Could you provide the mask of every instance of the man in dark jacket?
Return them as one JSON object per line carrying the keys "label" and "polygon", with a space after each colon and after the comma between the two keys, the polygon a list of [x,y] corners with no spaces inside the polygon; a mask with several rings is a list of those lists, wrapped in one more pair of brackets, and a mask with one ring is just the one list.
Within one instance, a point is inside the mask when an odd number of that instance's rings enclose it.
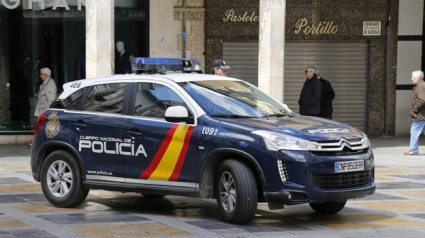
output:
{"label": "man in dark jacket", "polygon": [[335,93],[329,81],[323,78],[318,74],[317,75],[318,79],[320,80],[322,89],[321,94],[321,113],[320,117],[329,119],[333,119],[332,118],[333,109],[332,102],[335,96]]}
{"label": "man in dark jacket", "polygon": [[312,66],[308,66],[305,71],[306,80],[302,89],[298,103],[300,108],[298,112],[302,115],[315,116],[320,116],[321,111],[321,90],[322,92],[321,84],[319,80],[316,75],[316,68]]}
{"label": "man in dark jacket", "polygon": [[411,80],[415,86],[411,100],[411,116],[412,122],[410,134],[411,134],[410,143],[410,150],[403,155],[419,155],[418,146],[418,140],[421,133],[425,133],[425,90],[424,73],[419,70],[412,72],[412,76]]}

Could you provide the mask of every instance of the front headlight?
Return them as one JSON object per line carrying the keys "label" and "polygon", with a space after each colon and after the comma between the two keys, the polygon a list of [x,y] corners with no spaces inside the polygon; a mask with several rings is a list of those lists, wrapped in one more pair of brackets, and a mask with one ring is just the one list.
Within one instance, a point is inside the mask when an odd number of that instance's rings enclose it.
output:
{"label": "front headlight", "polygon": [[267,148],[272,151],[285,150],[297,150],[302,151],[315,150],[319,149],[319,144],[305,140],[299,138],[281,134],[276,132],[260,130],[258,130],[251,133],[261,136],[263,138]]}
{"label": "front headlight", "polygon": [[361,131],[360,131],[362,135],[364,141],[363,144],[364,146],[371,147],[371,145],[370,141],[367,136],[366,134]]}

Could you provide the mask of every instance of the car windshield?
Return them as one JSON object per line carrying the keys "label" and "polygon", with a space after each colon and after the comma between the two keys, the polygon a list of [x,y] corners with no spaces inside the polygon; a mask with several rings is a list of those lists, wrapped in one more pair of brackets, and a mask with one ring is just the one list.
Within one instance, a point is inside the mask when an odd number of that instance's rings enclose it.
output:
{"label": "car windshield", "polygon": [[212,80],[210,81],[196,81],[180,83],[180,85],[201,107],[208,115],[218,117],[240,118],[257,117],[284,116],[289,112],[285,110],[284,106],[265,94],[255,87],[248,84],[242,81],[220,80]]}

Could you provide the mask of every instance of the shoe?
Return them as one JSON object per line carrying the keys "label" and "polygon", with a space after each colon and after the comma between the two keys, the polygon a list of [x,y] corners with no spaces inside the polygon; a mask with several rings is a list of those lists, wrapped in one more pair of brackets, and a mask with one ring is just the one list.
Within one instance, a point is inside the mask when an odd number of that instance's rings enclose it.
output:
{"label": "shoe", "polygon": [[412,155],[416,156],[420,154],[419,153],[411,152],[413,151],[410,151],[402,153],[405,155]]}

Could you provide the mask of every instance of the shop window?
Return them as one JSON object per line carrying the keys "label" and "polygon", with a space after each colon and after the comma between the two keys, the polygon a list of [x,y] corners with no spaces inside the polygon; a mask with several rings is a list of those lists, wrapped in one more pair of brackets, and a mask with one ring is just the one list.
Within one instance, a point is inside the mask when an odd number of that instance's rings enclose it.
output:
{"label": "shop window", "polygon": [[[29,9],[28,1],[20,1],[20,5],[9,10],[0,0],[0,133],[20,132],[31,134],[37,119],[34,115],[38,92],[41,81],[39,77],[39,70],[47,66],[52,72],[52,76],[60,92],[64,83],[86,78],[86,59],[85,50],[86,28],[86,11],[85,6],[79,7],[79,0],[65,0],[69,8],[59,8],[53,10],[53,1],[44,1],[45,8],[41,9],[34,0],[33,9]],[[126,73],[130,71],[128,66],[132,57],[149,56],[149,0],[122,0],[114,1],[115,7],[114,23],[115,27],[115,39],[122,42],[123,50],[115,50],[118,67],[112,62],[114,68]],[[7,0],[8,5],[13,3]]]}
{"label": "shop window", "polygon": [[149,23],[148,18],[149,0],[128,0],[126,1],[115,1],[115,17],[114,15],[115,23],[115,74],[127,74],[132,73],[131,66],[131,62],[134,57],[145,57],[149,56]]}
{"label": "shop window", "polygon": [[37,119],[34,115],[35,108],[37,101],[37,96],[41,83],[39,70],[47,66],[52,72],[52,76],[60,92],[64,83],[85,77],[85,7],[78,7],[78,0],[66,0],[69,9],[63,8],[52,9],[54,1],[44,1],[45,8],[41,9],[35,1],[33,5],[33,9],[29,9],[28,1],[20,1],[20,5],[10,9],[0,1],[0,127],[0,133],[17,131],[31,134]]}

